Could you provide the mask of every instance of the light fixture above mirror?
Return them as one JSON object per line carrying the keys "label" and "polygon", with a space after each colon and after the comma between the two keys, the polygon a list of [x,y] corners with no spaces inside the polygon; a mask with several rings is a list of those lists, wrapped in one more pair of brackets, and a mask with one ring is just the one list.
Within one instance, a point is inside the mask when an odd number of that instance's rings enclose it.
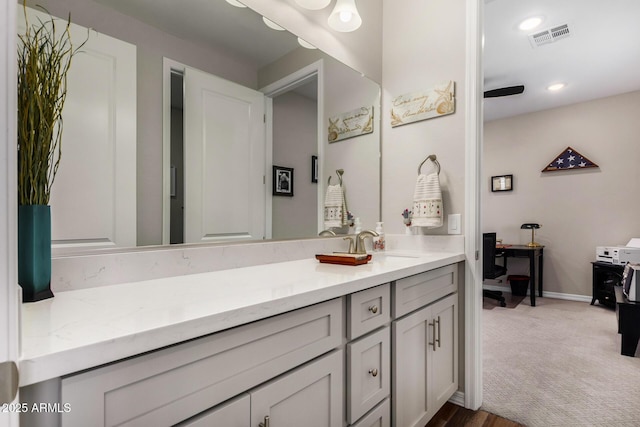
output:
{"label": "light fixture above mirror", "polygon": [[359,14],[356,7],[355,0],[337,0],[336,4],[328,19],[328,24],[333,30],[341,32],[349,32],[357,30],[362,25],[362,19]]}
{"label": "light fixture above mirror", "polygon": [[265,17],[262,17],[263,21],[267,27],[268,27],[277,31],[285,31],[285,29],[272,21]]}
{"label": "light fixture above mirror", "polygon": [[236,0],[225,0],[231,5],[240,8],[246,8],[247,6],[240,2]]}
{"label": "light fixture above mirror", "polygon": [[295,0],[298,5],[306,9],[313,10],[319,10],[324,8],[330,4],[331,0]]}

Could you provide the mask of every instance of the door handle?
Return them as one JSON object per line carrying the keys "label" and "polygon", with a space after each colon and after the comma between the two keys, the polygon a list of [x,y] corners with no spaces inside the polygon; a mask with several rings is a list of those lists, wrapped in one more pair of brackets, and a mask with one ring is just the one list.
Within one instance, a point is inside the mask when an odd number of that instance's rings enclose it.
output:
{"label": "door handle", "polygon": [[17,394],[19,382],[19,372],[16,363],[12,361],[6,361],[1,363],[0,364],[0,404],[7,404],[12,402],[15,398]]}

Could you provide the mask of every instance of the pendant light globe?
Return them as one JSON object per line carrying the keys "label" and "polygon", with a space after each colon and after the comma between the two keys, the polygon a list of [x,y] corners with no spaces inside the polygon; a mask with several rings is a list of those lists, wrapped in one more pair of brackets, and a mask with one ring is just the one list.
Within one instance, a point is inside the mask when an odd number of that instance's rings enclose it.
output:
{"label": "pendant light globe", "polygon": [[357,10],[355,0],[337,0],[336,4],[328,19],[328,24],[333,30],[341,32],[349,32],[357,30],[362,25],[362,19]]}

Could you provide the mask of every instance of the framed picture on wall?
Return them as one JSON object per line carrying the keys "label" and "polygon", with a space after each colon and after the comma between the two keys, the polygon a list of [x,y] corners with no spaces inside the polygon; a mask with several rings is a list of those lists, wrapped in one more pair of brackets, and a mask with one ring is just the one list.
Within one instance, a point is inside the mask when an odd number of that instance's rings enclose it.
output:
{"label": "framed picture on wall", "polygon": [[311,182],[313,183],[317,183],[318,181],[318,157],[314,155],[312,155],[311,162]]}
{"label": "framed picture on wall", "polygon": [[491,176],[491,192],[508,191],[512,191],[513,187],[512,185],[513,181],[513,175],[503,175],[499,176]]}
{"label": "framed picture on wall", "polygon": [[293,192],[294,180],[294,169],[292,168],[277,166],[273,165],[273,196],[286,196],[291,197],[295,194]]}

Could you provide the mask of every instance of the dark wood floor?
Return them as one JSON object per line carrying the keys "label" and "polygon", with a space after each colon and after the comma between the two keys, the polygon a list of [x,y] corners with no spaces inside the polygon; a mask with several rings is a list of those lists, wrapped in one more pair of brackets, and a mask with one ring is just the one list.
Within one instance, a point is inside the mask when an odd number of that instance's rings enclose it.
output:
{"label": "dark wood floor", "polygon": [[449,402],[447,402],[433,418],[429,422],[425,427],[460,427],[464,426],[483,427],[524,427],[523,425],[484,411],[473,411],[456,405]]}

